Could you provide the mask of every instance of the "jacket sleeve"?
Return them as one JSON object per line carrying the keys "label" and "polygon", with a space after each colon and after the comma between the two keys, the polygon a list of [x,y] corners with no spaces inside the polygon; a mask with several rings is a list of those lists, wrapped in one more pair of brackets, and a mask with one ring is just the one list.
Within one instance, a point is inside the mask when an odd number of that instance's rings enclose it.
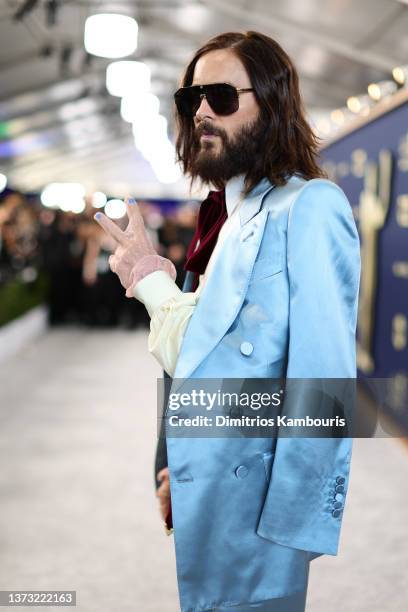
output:
{"label": "jacket sleeve", "polygon": [[[289,281],[289,340],[286,378],[300,379],[298,389],[298,406],[302,406],[302,383],[306,390],[315,379],[333,378],[356,379],[356,329],[360,272],[360,243],[350,205],[342,190],[330,181],[318,179],[307,183],[290,207],[287,230],[287,266]],[[342,515],[348,483],[352,438],[282,437],[278,434],[270,481],[257,530],[258,535],[281,545],[309,551],[315,556],[322,554],[337,554]],[[286,406],[286,393],[282,412],[293,410],[293,406]]]}

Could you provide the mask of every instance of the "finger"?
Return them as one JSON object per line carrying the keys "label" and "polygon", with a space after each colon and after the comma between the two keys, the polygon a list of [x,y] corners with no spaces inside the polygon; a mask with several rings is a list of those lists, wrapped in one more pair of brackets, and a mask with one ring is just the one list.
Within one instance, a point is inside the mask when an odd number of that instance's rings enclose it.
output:
{"label": "finger", "polygon": [[166,467],[162,469],[157,473],[157,479],[160,483],[164,478],[168,478],[169,476],[169,471],[167,467]]}
{"label": "finger", "polygon": [[170,497],[170,490],[169,483],[166,481],[162,483],[157,490],[157,496],[160,497]]}
{"label": "finger", "polygon": [[108,235],[115,239],[119,244],[124,244],[128,241],[123,231],[119,228],[117,224],[116,224],[104,214],[98,211],[94,216],[94,218],[98,223],[105,231]]}
{"label": "finger", "polygon": [[157,493],[157,497],[158,499],[160,504],[166,504],[169,502],[170,496],[171,495],[159,492]]}
{"label": "finger", "polygon": [[165,510],[167,515],[167,513],[169,508],[169,500],[161,500],[159,504],[160,509]]}
{"label": "finger", "polygon": [[135,199],[129,196],[125,198],[125,203],[129,220],[129,226],[132,230],[139,229],[139,231],[145,229],[144,222],[143,218],[141,214],[140,209]]}
{"label": "finger", "polygon": [[116,272],[115,265],[116,267],[116,258],[114,255],[110,255],[108,259],[108,263],[110,267],[112,272]]}
{"label": "finger", "polygon": [[168,506],[163,506],[165,507],[160,507],[160,515],[162,518],[165,522],[168,515]]}
{"label": "finger", "polygon": [[165,485],[167,484],[166,483],[162,483],[158,488],[156,492],[156,496],[160,499],[166,499],[170,497],[170,487]]}

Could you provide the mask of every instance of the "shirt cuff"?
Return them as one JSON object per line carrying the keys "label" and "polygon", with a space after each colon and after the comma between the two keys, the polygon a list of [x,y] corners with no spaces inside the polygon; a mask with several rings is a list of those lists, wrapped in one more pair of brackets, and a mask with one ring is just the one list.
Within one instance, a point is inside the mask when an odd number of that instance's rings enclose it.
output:
{"label": "shirt cuff", "polygon": [[148,312],[150,317],[159,306],[172,297],[177,297],[184,294],[172,279],[168,273],[162,270],[157,270],[147,275],[136,284],[133,290],[133,296],[144,304]]}

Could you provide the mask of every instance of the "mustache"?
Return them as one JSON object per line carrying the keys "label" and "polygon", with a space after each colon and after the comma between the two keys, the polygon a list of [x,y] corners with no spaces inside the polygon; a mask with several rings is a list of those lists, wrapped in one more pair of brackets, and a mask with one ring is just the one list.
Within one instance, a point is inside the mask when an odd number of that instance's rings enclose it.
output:
{"label": "mustache", "polygon": [[221,137],[223,137],[224,133],[223,131],[215,127],[209,122],[207,120],[203,120],[197,127],[196,126],[195,133],[198,140],[203,134],[217,135]]}

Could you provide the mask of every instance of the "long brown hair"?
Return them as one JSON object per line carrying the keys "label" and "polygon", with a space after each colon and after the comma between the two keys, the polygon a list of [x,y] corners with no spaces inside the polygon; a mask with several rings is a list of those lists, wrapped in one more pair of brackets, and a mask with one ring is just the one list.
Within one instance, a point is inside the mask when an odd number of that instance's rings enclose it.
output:
{"label": "long brown hair", "polygon": [[[267,126],[259,147],[259,153],[246,176],[245,186],[247,194],[264,176],[277,185],[284,185],[290,175],[296,173],[306,179],[318,178],[327,176],[317,163],[319,139],[312,130],[305,117],[305,113],[299,89],[299,78],[295,67],[289,57],[277,42],[267,36],[255,31],[243,33],[229,32],[214,37],[197,51],[185,71],[181,85],[189,87],[192,83],[196,64],[200,57],[213,50],[230,49],[235,53],[244,66],[250,79],[261,114]],[[176,109],[177,138],[176,143],[176,153],[185,173],[190,175],[193,181],[198,177],[194,175],[193,166],[195,152],[194,141],[194,123],[192,118],[179,115]]]}

